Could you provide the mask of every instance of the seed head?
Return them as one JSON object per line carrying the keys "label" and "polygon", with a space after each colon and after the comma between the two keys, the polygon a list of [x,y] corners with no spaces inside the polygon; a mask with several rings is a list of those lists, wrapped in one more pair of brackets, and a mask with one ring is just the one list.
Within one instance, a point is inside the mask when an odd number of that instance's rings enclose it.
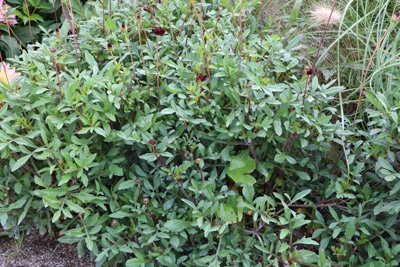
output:
{"label": "seed head", "polygon": [[319,3],[315,4],[310,12],[311,16],[313,20],[316,24],[322,24],[326,25],[329,19],[329,24],[336,24],[340,22],[342,17],[342,15],[340,11],[336,10],[336,9],[332,11],[332,7],[324,3]]}

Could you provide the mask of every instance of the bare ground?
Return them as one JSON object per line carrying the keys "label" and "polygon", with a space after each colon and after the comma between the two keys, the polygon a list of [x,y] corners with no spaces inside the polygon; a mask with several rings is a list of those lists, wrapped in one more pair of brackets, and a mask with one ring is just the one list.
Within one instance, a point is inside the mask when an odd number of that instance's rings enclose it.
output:
{"label": "bare ground", "polygon": [[94,267],[95,265],[90,259],[88,255],[82,258],[79,258],[77,253],[76,246],[60,243],[54,238],[47,235],[41,237],[38,232],[34,232],[24,236],[22,242],[5,237],[0,237],[0,267]]}

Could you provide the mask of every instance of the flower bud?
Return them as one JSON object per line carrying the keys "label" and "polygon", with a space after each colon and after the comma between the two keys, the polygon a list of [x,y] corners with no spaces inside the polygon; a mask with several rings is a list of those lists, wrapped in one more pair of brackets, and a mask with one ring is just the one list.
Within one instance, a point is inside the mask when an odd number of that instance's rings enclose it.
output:
{"label": "flower bud", "polygon": [[149,142],[150,145],[153,146],[156,144],[156,140],[154,139],[150,139]]}

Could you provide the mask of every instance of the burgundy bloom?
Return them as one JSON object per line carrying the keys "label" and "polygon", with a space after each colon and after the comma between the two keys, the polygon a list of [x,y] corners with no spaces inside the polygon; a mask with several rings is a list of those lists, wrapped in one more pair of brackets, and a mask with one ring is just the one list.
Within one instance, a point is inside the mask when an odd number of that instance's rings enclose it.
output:
{"label": "burgundy bloom", "polygon": [[392,15],[391,19],[395,22],[399,20],[400,18],[400,12],[396,12],[396,13]]}
{"label": "burgundy bloom", "polygon": [[206,75],[198,74],[196,77],[196,81],[204,82],[206,80],[207,76]]}
{"label": "burgundy bloom", "polygon": [[160,27],[155,27],[157,28],[153,28],[152,31],[155,35],[159,35],[160,36],[164,35],[166,31],[165,30],[164,28]]}
{"label": "burgundy bloom", "polygon": [[150,139],[149,142],[150,145],[154,146],[156,144],[156,140],[154,139]]}
{"label": "burgundy bloom", "polygon": [[311,75],[314,74],[314,69],[312,67],[306,66],[306,73],[307,75]]}
{"label": "burgundy bloom", "polygon": [[121,26],[121,30],[123,33],[127,33],[127,25],[124,23],[123,22]]}
{"label": "burgundy bloom", "polygon": [[113,49],[113,45],[110,43],[108,43],[107,46],[107,50],[111,53]]}

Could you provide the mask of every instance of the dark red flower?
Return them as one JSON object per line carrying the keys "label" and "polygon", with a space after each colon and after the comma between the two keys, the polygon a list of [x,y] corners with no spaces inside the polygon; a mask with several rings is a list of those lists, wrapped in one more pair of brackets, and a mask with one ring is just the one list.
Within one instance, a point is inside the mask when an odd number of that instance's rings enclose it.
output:
{"label": "dark red flower", "polygon": [[158,28],[153,28],[152,31],[155,35],[159,35],[160,36],[164,35],[166,31],[165,30],[165,29],[161,27],[156,27]]}
{"label": "dark red flower", "polygon": [[108,43],[107,46],[107,50],[111,53],[113,49],[113,45],[110,43]]}
{"label": "dark red flower", "polygon": [[123,22],[121,26],[121,30],[123,33],[127,33],[127,25],[124,23]]}
{"label": "dark red flower", "polygon": [[154,139],[150,139],[149,142],[150,145],[154,146],[156,144],[156,140]]}
{"label": "dark red flower", "polygon": [[206,75],[198,74],[196,77],[196,81],[204,82],[206,80],[207,76]]}
{"label": "dark red flower", "polygon": [[307,75],[311,75],[314,74],[314,69],[312,67],[306,66],[306,73]]}

